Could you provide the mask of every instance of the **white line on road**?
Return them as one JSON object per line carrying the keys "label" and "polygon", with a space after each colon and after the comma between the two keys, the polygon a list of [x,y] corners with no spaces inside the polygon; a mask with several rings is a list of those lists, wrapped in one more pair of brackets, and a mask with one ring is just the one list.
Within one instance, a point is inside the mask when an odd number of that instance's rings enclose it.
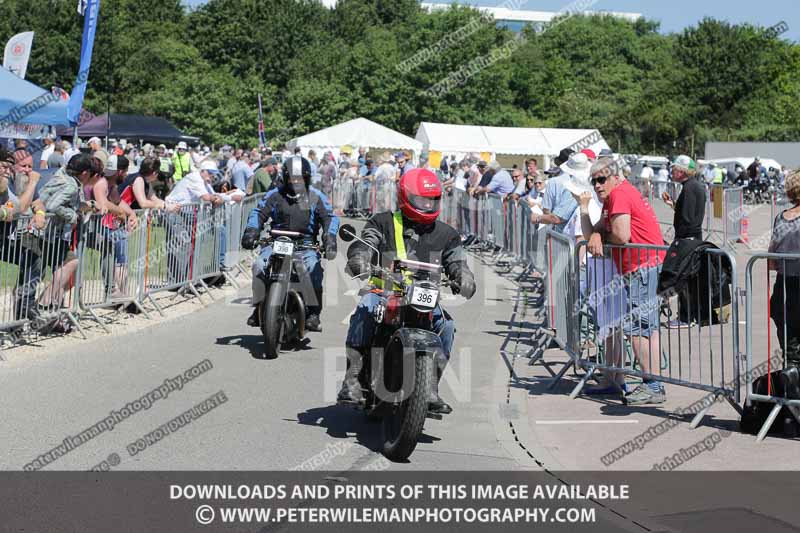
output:
{"label": "white line on road", "polygon": [[580,424],[638,424],[640,420],[632,420],[537,420],[534,422],[538,425],[557,425]]}

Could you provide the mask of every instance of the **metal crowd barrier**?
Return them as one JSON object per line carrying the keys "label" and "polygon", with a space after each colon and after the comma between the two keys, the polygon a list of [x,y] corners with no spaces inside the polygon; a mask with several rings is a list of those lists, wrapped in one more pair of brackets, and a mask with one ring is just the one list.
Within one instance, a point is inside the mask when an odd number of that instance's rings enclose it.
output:
{"label": "metal crowd barrier", "polygon": [[229,267],[242,272],[242,263],[249,256],[241,253],[240,238],[250,213],[264,195],[256,195],[236,204],[214,209],[210,204],[195,204],[182,207],[178,212],[136,211],[138,226],[130,228],[110,215],[96,214],[81,218],[75,227],[64,225],[52,215],[47,215],[44,229],[37,229],[28,215],[0,225],[0,334],[15,342],[22,335],[41,332],[43,327],[67,320],[85,337],[80,320],[87,316],[96,321],[108,332],[106,325],[96,314],[97,309],[134,305],[149,318],[144,302],[149,300],[155,309],[164,314],[152,296],[163,291],[189,291],[199,297],[196,285],[205,286],[205,280],[223,275]]}
{"label": "metal crowd barrier", "polygon": [[723,189],[723,240],[726,246],[735,247],[736,243],[740,241],[743,233],[742,220],[746,216],[744,200],[744,191],[743,187]]}
{"label": "metal crowd barrier", "polygon": [[[603,257],[588,257],[580,272],[577,305],[569,315],[574,320],[566,327],[581,334],[578,352],[569,354],[576,359],[576,366],[587,371],[570,395],[575,398],[589,380],[600,370],[605,379],[618,382],[621,374],[710,392],[715,400],[722,395],[739,413],[740,387],[738,306],[737,272],[735,260],[728,251],[717,249],[705,250],[699,260],[700,274],[679,291],[655,294],[662,259],[659,255],[668,249],[662,246],[630,245],[606,245]],[[644,265],[629,273],[620,274],[618,265],[627,262]],[[697,413],[690,426],[696,427],[714,402],[710,402]],[[574,264],[579,265],[587,245],[584,241],[578,245]]]}
{"label": "metal crowd barrier", "polygon": [[[771,405],[768,416],[758,432],[757,441],[763,441],[785,407],[785,417],[800,421],[800,397],[786,390],[783,383],[771,374],[775,371],[782,371],[788,368],[800,366],[800,271],[800,254],[755,253],[748,261],[745,274],[746,292],[746,377],[747,405],[751,407],[754,401]],[[761,295],[766,295],[766,324],[755,324],[753,314],[754,307],[763,309],[764,303],[760,299]],[[761,386],[756,390],[756,368],[759,374],[765,376],[761,381]],[[782,363],[772,364],[777,357]],[[757,278],[764,280],[757,285]],[[766,391],[763,385],[766,380]]]}
{"label": "metal crowd barrier", "polygon": [[78,246],[80,262],[78,266],[76,284],[79,288],[79,301],[80,315],[88,314],[108,331],[105,325],[97,316],[93,310],[133,304],[149,318],[148,312],[141,306],[139,298],[142,288],[144,270],[140,266],[146,253],[147,216],[144,210],[136,211],[137,223],[135,229],[129,230],[126,226],[126,222],[109,214],[92,214],[86,223]]}
{"label": "metal crowd barrier", "polygon": [[[547,279],[545,284],[548,324],[553,333],[553,338],[560,347],[572,357],[577,355],[577,341],[575,323],[574,301],[575,295],[575,272],[573,261],[575,254],[575,241],[564,234],[547,229],[545,233],[547,245],[546,251]],[[568,366],[564,366],[554,382],[564,375]]]}

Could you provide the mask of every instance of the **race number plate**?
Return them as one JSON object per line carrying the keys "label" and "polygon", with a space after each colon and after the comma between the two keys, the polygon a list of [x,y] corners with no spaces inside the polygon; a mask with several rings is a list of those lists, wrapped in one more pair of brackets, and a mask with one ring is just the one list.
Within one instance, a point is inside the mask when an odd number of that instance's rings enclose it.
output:
{"label": "race number plate", "polygon": [[294,248],[294,244],[291,242],[275,241],[273,247],[274,253],[281,255],[292,255]]}
{"label": "race number plate", "polygon": [[430,308],[434,308],[436,304],[439,291],[420,287],[414,287],[412,298],[412,304],[421,307]]}

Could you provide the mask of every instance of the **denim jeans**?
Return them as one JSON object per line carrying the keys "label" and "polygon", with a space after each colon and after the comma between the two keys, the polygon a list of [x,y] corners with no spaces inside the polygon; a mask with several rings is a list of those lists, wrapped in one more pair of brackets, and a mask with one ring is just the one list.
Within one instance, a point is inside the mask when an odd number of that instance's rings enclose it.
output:
{"label": "denim jeans", "polygon": [[[380,300],[380,296],[374,293],[367,293],[362,298],[351,317],[346,340],[347,346],[355,348],[367,348],[371,346],[372,339],[375,333],[376,325],[374,311]],[[454,341],[455,325],[454,320],[442,310],[441,306],[437,306],[433,311],[433,329],[441,338],[445,357],[449,360]]]}
{"label": "denim jeans", "polygon": [[[306,300],[306,305],[310,314],[319,314],[322,309],[322,295],[324,270],[321,263],[320,254],[314,250],[306,250],[302,252],[302,258],[303,264],[309,276],[315,298],[311,300],[308,291],[304,291],[304,296]],[[257,283],[256,278],[264,274],[272,254],[272,247],[266,247],[261,250],[260,254],[255,260],[253,265],[254,283]],[[304,279],[300,276],[300,283],[305,283]]]}

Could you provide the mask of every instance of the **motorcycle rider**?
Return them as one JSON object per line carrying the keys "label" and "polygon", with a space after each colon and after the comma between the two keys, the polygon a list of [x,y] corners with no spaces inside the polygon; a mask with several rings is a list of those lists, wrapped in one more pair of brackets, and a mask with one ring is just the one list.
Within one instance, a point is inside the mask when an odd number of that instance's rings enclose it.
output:
{"label": "motorcycle rider", "polygon": [[[322,242],[326,260],[334,260],[337,252],[336,237],[340,221],[334,214],[329,198],[316,188],[310,186],[311,168],[309,161],[298,154],[285,160],[283,166],[283,177],[280,187],[270,190],[251,213],[242,238],[242,246],[247,249],[255,248],[264,225],[271,222],[271,229],[299,232],[305,234],[304,244],[316,243],[317,235],[322,229]],[[312,283],[316,300],[307,304],[308,312],[306,327],[309,331],[321,331],[320,315],[322,304],[323,270],[320,261],[320,254],[312,249],[303,253],[303,262]],[[257,278],[264,273],[272,253],[272,247],[264,247],[253,265],[253,304],[255,308],[247,322],[249,326],[260,327],[258,304],[265,298],[262,282]]]}
{"label": "motorcycle rider", "polygon": [[[361,233],[361,238],[380,252],[382,265],[387,268],[395,258],[442,264],[449,279],[454,282],[452,291],[470,299],[476,291],[475,279],[467,264],[459,233],[449,225],[437,220],[440,210],[442,188],[437,176],[428,169],[412,169],[405,173],[399,181],[397,195],[399,211],[379,213],[370,219]],[[344,382],[338,396],[339,401],[345,403],[359,403],[364,398],[358,380],[364,356],[368,354],[376,326],[373,312],[379,301],[379,295],[366,291],[351,317],[346,342],[348,365]],[[438,354],[436,360],[437,376],[433,383],[429,403],[429,411],[445,415],[453,409],[438,396],[438,385],[450,356],[455,333],[454,320],[438,305],[433,312],[433,327],[442,340],[444,353]],[[370,273],[371,267],[377,260],[372,250],[356,239],[348,250],[347,272],[355,276]],[[373,287],[382,285],[382,280],[373,278],[369,281]]]}

